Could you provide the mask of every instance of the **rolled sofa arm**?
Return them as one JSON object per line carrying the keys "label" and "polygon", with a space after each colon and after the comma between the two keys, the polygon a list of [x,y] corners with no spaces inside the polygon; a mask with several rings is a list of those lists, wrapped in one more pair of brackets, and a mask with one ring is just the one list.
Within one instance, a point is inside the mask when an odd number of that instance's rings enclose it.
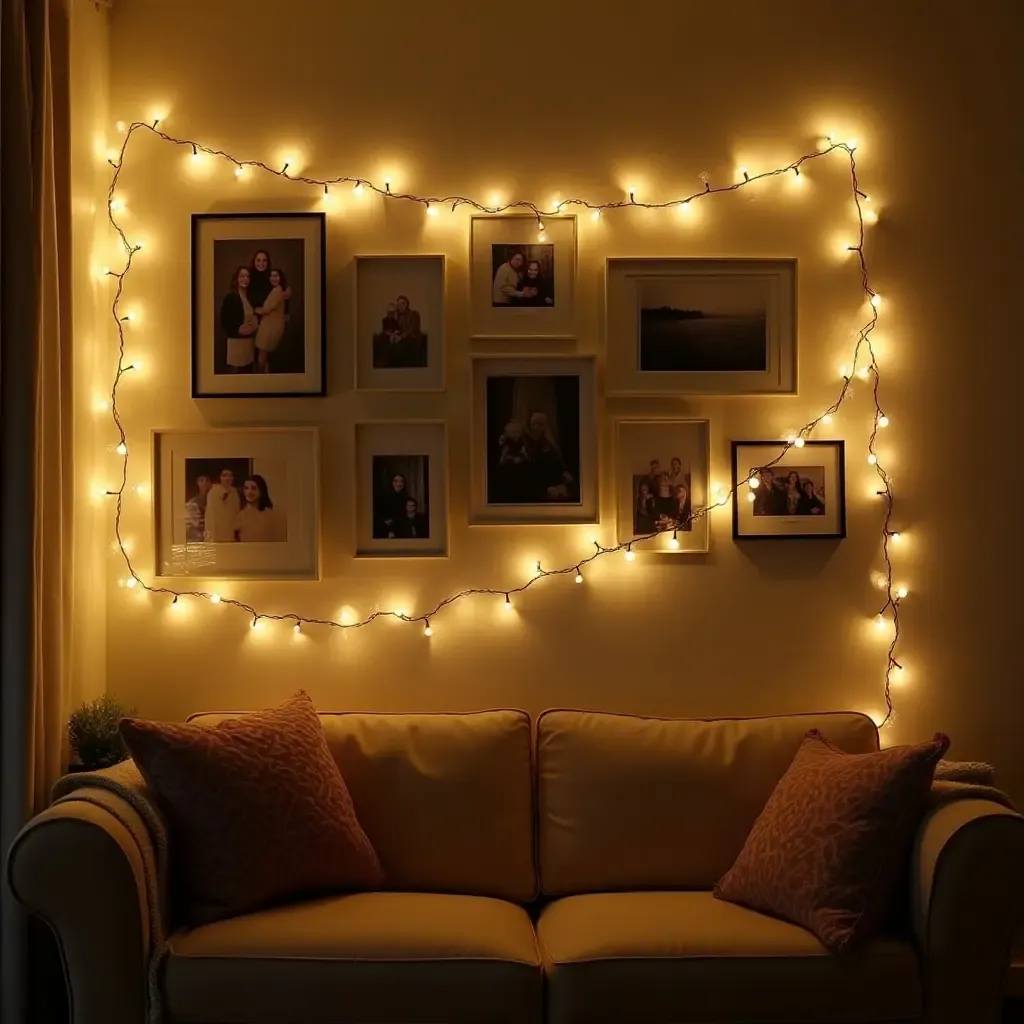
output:
{"label": "rolled sofa arm", "polygon": [[913,856],[911,898],[914,930],[922,953],[922,981],[926,1024],[995,1024],[1000,1021],[1004,983],[1014,937],[1024,918],[1024,818],[1005,807],[987,799],[960,799],[939,805],[926,816],[919,830]]}
{"label": "rolled sofa arm", "polygon": [[148,834],[140,816],[127,802],[108,793],[83,789],[34,817],[17,837],[8,855],[8,880],[15,898],[49,925],[57,938],[69,991],[72,1024],[138,1024],[146,1020],[148,971],[153,933],[150,909],[154,895],[147,892],[146,857],[153,853],[139,848]]}

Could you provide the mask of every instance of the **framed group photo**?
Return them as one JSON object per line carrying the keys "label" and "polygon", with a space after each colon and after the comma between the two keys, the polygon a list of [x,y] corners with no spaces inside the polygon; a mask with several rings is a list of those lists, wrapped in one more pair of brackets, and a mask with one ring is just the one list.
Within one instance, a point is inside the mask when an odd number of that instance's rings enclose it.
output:
{"label": "framed group photo", "polygon": [[193,214],[191,283],[192,303],[192,397],[284,397],[323,396],[326,392],[325,214],[319,213],[231,214]]}
{"label": "framed group photo", "polygon": [[792,259],[627,259],[608,259],[606,266],[606,324],[608,379],[614,382],[610,395],[686,394],[743,395],[796,393],[797,385],[796,319],[796,261]]}
{"label": "framed group photo", "polygon": [[444,323],[445,257],[441,255],[414,255],[410,256],[355,256],[355,327],[356,385],[360,390],[439,391],[444,389]]}
{"label": "framed group photo", "polygon": [[387,421],[357,424],[355,442],[356,482],[355,489],[356,555],[366,557],[442,557],[448,554],[448,497],[446,435],[445,424],[439,421]]}
{"label": "framed group photo", "polygon": [[734,498],[733,503],[733,535],[735,539],[790,538],[842,539],[846,536],[845,483],[845,446],[842,440],[828,441],[806,441],[803,447],[786,449],[784,443],[765,441],[733,441],[732,449]]}
{"label": "framed group photo", "polygon": [[596,392],[595,360],[591,357],[530,357],[506,358],[484,356],[473,358],[472,523],[524,524],[596,522],[598,510]]}
{"label": "framed group photo", "polygon": [[319,579],[319,525],[318,436],[315,428],[283,428],[279,429],[216,429],[197,431],[164,431],[154,433],[154,479],[157,576],[217,579]]}
{"label": "framed group photo", "polygon": [[[709,545],[709,521],[707,515],[694,513],[707,506],[710,451],[709,421],[702,419],[653,419],[649,420],[621,420],[616,424],[615,455],[617,518],[617,540],[620,544],[657,533],[662,534],[655,547],[646,546],[642,549],[677,554],[705,554]],[[678,546],[670,545],[673,538]]]}
{"label": "framed group photo", "polygon": [[571,216],[544,218],[541,232],[537,217],[521,215],[488,215],[471,217],[471,335],[478,339],[508,339],[512,338],[567,339],[575,336],[576,244],[576,218]]}

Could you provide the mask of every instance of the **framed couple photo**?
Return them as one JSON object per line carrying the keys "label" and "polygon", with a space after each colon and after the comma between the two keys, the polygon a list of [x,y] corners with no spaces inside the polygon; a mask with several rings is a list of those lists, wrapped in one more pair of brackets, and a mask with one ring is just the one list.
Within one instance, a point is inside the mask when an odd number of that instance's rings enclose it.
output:
{"label": "framed couple photo", "polygon": [[845,483],[845,446],[843,441],[809,441],[800,448],[789,448],[777,441],[733,441],[732,448],[734,497],[733,504],[733,539],[797,538],[843,539],[846,535]]}
{"label": "framed couple photo", "polygon": [[793,394],[797,389],[796,304],[796,261],[792,259],[608,259],[606,262],[606,328],[609,395],[695,394],[718,395]]}
{"label": "framed couple photo", "polygon": [[507,214],[475,216],[471,219],[471,335],[477,339],[545,338],[566,339],[575,337],[576,239],[576,218],[572,216],[545,217],[540,223],[537,217]]}
{"label": "framed couple photo", "polygon": [[210,579],[319,579],[319,521],[318,436],[315,428],[282,429],[246,429],[156,432],[153,444],[156,575],[162,577],[196,577]]}
{"label": "framed couple photo", "polygon": [[325,217],[324,213],[227,214],[192,215],[192,329],[191,352],[193,397],[284,397],[323,396],[326,392],[326,316]]}
{"label": "framed couple photo", "polygon": [[596,389],[595,361],[590,357],[533,357],[511,358],[480,356],[473,360],[473,411],[471,521],[476,524],[525,524],[597,522],[598,515]]}

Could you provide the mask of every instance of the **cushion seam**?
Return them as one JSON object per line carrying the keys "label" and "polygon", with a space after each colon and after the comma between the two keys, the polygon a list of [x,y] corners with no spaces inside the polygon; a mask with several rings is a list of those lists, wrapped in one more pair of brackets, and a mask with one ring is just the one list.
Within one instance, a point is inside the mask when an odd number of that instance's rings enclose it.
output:
{"label": "cushion seam", "polygon": [[404,963],[497,963],[534,968],[541,966],[529,961],[509,958],[476,956],[470,957],[388,957],[286,956],[279,955],[267,956],[256,954],[202,954],[198,955],[178,952],[172,947],[169,951],[170,956],[183,960],[214,960],[219,961],[232,960],[247,964],[255,961],[329,963],[381,963],[385,964]]}

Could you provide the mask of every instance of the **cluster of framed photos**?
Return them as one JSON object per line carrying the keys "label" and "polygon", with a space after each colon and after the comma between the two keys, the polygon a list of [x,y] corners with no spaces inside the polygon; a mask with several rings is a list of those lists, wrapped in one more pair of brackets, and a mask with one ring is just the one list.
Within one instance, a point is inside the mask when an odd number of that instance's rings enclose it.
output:
{"label": "cluster of framed photos", "polygon": [[[796,392],[795,260],[628,259],[606,262],[606,396],[783,394]],[[324,214],[195,214],[192,227],[192,390],[195,397],[319,397],[327,393],[326,235]],[[317,578],[319,574],[318,441],[314,428],[280,428],[159,432],[153,437],[158,575],[215,578]],[[503,356],[473,353],[471,524],[597,523],[599,422],[596,358],[582,355]],[[534,217],[473,216],[470,243],[470,332],[473,339],[573,339],[576,335],[576,218],[548,218],[541,233]],[[359,390],[440,392],[445,389],[445,258],[441,255],[358,255],[353,258],[355,387]],[[447,440],[444,420],[355,424],[355,521],[357,555],[443,556],[448,553]],[[708,551],[708,518],[691,513],[709,502],[710,431],[707,419],[618,419],[615,432],[617,542],[662,532],[678,541],[665,552],[700,553]],[[733,502],[735,538],[845,536],[843,442],[812,442],[784,453],[779,442],[733,442],[733,484],[755,477],[759,485]]]}

